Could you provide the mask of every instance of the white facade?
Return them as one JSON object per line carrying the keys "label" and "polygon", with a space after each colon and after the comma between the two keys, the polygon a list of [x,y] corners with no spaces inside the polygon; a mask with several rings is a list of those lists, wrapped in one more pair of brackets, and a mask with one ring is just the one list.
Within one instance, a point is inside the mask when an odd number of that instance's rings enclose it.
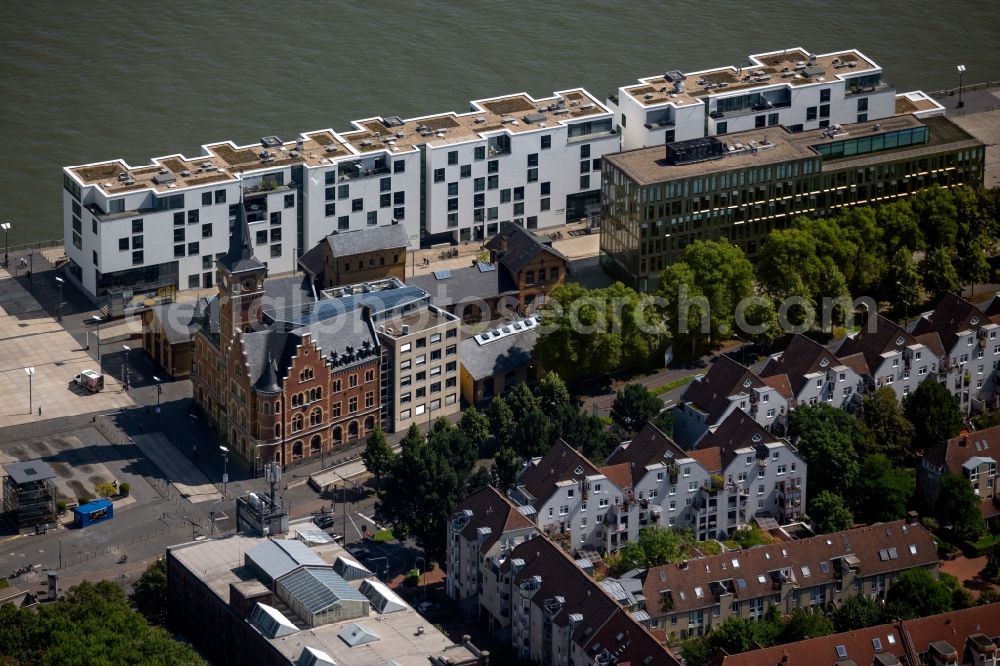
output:
{"label": "white facade", "polygon": [[637,85],[619,87],[617,99],[608,103],[615,113],[615,123],[621,134],[622,148],[626,150],[703,137],[720,135],[780,124],[797,131],[885,118],[895,114],[895,88],[881,80],[882,68],[858,51],[849,50],[814,56],[800,47],[749,56],[747,66],[730,66],[685,74],[678,71],[641,79]]}

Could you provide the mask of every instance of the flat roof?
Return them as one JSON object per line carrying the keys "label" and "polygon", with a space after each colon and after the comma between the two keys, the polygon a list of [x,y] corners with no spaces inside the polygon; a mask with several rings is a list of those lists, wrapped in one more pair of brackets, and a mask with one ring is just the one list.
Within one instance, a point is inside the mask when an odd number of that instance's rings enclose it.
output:
{"label": "flat roof", "polygon": [[56,474],[49,465],[40,459],[12,463],[3,466],[8,476],[16,483],[21,484],[45,480],[55,478]]}
{"label": "flat roof", "polygon": [[924,126],[930,127],[929,141],[924,143],[842,158],[823,158],[823,164],[840,169],[846,165],[863,164],[884,159],[884,155],[906,151],[916,154],[934,152],[941,145],[979,145],[977,140],[946,118],[940,116],[918,119],[909,113],[873,121],[843,125],[836,129],[819,129],[793,133],[781,125],[724,135],[716,137],[725,144],[727,151],[722,158],[682,164],[669,164],[666,160],[666,150],[664,145],[643,148],[604,156],[604,160],[620,170],[641,186],[716,173],[753,166],[763,166],[798,159],[819,156],[812,146]]}
{"label": "flat roof", "polygon": [[[435,306],[428,304],[408,313],[379,321],[378,328],[380,334],[384,334],[394,339],[403,338],[456,321],[457,317]],[[407,333],[402,333],[402,325],[408,326]]]}
{"label": "flat roof", "polygon": [[[668,103],[679,106],[696,104],[701,97],[727,94],[737,91],[744,92],[783,84],[791,86],[826,83],[843,79],[860,72],[871,72],[881,68],[860,52],[852,49],[815,55],[815,60],[810,64],[811,53],[800,47],[752,55],[747,66],[726,66],[685,74],[676,70],[665,74],[641,79],[639,84],[622,88],[623,92],[647,107]],[[683,90],[675,93],[674,80],[683,81]]]}
{"label": "flat roof", "polygon": [[265,173],[280,167],[303,164],[310,167],[334,164],[381,152],[388,155],[416,152],[417,146],[461,142],[498,132],[515,134],[571,122],[612,112],[583,88],[555,92],[551,97],[536,99],[525,93],[472,101],[473,111],[461,114],[450,112],[404,120],[395,116],[379,117],[353,121],[351,130],[341,134],[329,129],[305,132],[294,140],[281,142],[277,137],[263,137],[260,143],[238,146],[230,140],[202,145],[202,155],[192,158],[178,154],[153,158],[149,165],[132,167],[122,159],[65,167],[83,186],[99,185],[106,194],[113,195],[146,189],[161,193],[191,187],[238,181],[238,174],[260,171]]}

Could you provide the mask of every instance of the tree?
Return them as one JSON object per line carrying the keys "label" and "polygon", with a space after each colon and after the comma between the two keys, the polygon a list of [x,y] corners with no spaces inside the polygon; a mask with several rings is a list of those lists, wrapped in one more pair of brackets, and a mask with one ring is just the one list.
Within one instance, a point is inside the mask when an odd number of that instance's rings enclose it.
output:
{"label": "tree", "polygon": [[98,496],[104,498],[110,497],[110,496],[115,494],[116,490],[114,485],[110,482],[106,481],[102,481],[95,486],[95,490]]}
{"label": "tree", "polygon": [[447,420],[443,419],[445,425],[432,431],[426,443],[443,457],[448,465],[458,474],[460,478],[467,479],[472,472],[478,457],[478,446],[474,443],[459,429],[452,426]]}
{"label": "tree", "polygon": [[480,445],[490,437],[490,421],[486,414],[479,412],[474,406],[470,406],[463,413],[458,425],[459,430],[471,441],[477,445]]}
{"label": "tree", "polygon": [[823,490],[808,501],[808,513],[817,532],[824,534],[849,529],[853,523],[853,518],[842,497],[828,490]]}
{"label": "tree", "polygon": [[538,407],[534,407],[519,420],[514,429],[512,437],[513,445],[517,454],[523,458],[530,458],[543,455],[549,446],[550,436],[550,424],[548,418]]}
{"label": "tree", "polygon": [[879,600],[863,594],[857,594],[844,599],[842,603],[833,610],[831,617],[837,632],[844,632],[882,624],[891,620],[883,603]]}
{"label": "tree", "polygon": [[889,588],[887,595],[887,603],[894,604],[903,615],[903,619],[909,619],[942,613],[951,610],[951,593],[945,585],[934,578],[932,574],[923,568],[914,568],[900,572]]}
{"label": "tree", "polygon": [[[748,302],[743,312],[743,322],[737,322],[737,327],[741,329],[750,341],[765,348],[770,348],[784,335],[776,309],[772,300],[764,296],[757,296]],[[745,326],[739,325],[745,322]]]}
{"label": "tree", "polygon": [[549,371],[539,380],[534,389],[534,394],[540,407],[547,413],[552,414],[564,409],[572,407],[570,395],[565,383],[557,373]]}
{"label": "tree", "polygon": [[499,447],[509,446],[515,425],[513,413],[506,401],[502,396],[495,396],[491,401],[489,406],[487,415],[490,422],[490,427]]}
{"label": "tree", "polygon": [[528,412],[539,407],[539,402],[526,383],[522,382],[514,387],[505,397],[507,403],[510,407],[515,422],[520,421]]}
{"label": "tree", "polygon": [[904,314],[908,306],[916,306],[920,301],[920,293],[921,279],[913,259],[912,251],[905,247],[899,247],[890,257],[882,288],[882,294],[898,308],[903,305]]}
{"label": "tree", "polygon": [[990,550],[988,555],[986,564],[979,574],[982,580],[992,583],[1000,583],[1000,546],[994,545]]}
{"label": "tree", "polygon": [[908,505],[916,490],[915,471],[911,468],[896,468],[887,457],[881,454],[875,454],[866,458],[861,465],[858,482],[852,495],[855,510],[862,523],[886,522],[900,519],[906,516]]}
{"label": "tree", "polygon": [[825,489],[835,493],[849,493],[857,479],[859,469],[858,456],[868,449],[869,445],[857,419],[841,410],[825,404],[802,406],[791,412],[789,423],[794,442],[808,465],[808,486],[810,493],[819,493]]}
{"label": "tree", "polygon": [[957,291],[959,286],[959,278],[952,261],[951,250],[946,247],[938,247],[933,250],[929,250],[924,259],[920,264],[920,272],[924,289],[936,299],[940,299],[946,292]]}
{"label": "tree", "polygon": [[624,429],[630,432],[636,432],[649,420],[661,411],[664,406],[662,401],[646,389],[643,385],[636,383],[630,383],[622,390],[616,392],[611,411],[611,419]]}
{"label": "tree", "polygon": [[381,480],[389,471],[395,463],[397,456],[388,443],[385,433],[377,427],[367,439],[366,447],[361,456],[367,470],[375,476],[377,492],[380,492]]}
{"label": "tree", "polygon": [[669,410],[665,409],[654,416],[650,421],[650,422],[664,434],[669,437],[673,436],[674,421],[673,412]]}
{"label": "tree", "polygon": [[934,508],[934,516],[942,526],[949,527],[961,541],[975,541],[987,532],[986,526],[979,508],[980,498],[975,493],[970,482],[962,476],[949,474],[940,478],[938,495]]}
{"label": "tree", "polygon": [[401,441],[401,451],[410,448],[415,448],[423,445],[426,443],[426,439],[416,424],[412,422],[407,431],[407,433]]}
{"label": "tree", "polygon": [[1000,592],[991,588],[982,591],[976,601],[976,605],[986,605],[1000,602]]}
{"label": "tree", "polygon": [[912,207],[928,249],[954,247],[958,229],[957,224],[958,212],[954,204],[951,192],[941,187],[936,185],[918,192],[910,198]]}
{"label": "tree", "polygon": [[883,240],[884,233],[878,222],[874,210],[867,206],[843,208],[835,219],[841,230],[841,238],[847,241],[854,252],[847,260],[843,271],[851,292],[857,294],[870,294],[880,285],[885,271],[885,259],[888,255]]}
{"label": "tree", "polygon": [[786,643],[825,636],[834,633],[834,627],[831,619],[818,610],[795,608],[778,634],[777,643]]}
{"label": "tree", "polygon": [[497,453],[495,460],[493,469],[496,481],[496,486],[505,496],[513,483],[521,466],[521,462],[512,448],[508,447],[501,447]]}
{"label": "tree", "polygon": [[129,599],[133,608],[144,616],[151,625],[165,626],[167,621],[167,572],[166,559],[162,557],[152,563],[136,581]]}
{"label": "tree", "polygon": [[862,403],[860,418],[870,435],[869,439],[878,450],[896,462],[904,461],[909,462],[911,445],[915,428],[906,417],[893,389],[889,387],[882,387],[865,397]]}
{"label": "tree", "polygon": [[939,581],[949,592],[951,596],[951,610],[960,610],[973,606],[975,601],[971,593],[962,586],[957,577],[943,572],[939,574]]}
{"label": "tree", "polygon": [[848,295],[847,281],[833,256],[821,254],[819,244],[809,231],[804,229],[797,220],[793,228],[773,230],[759,252],[757,266],[757,278],[766,292],[778,301],[794,296],[804,297],[812,302],[814,306],[821,303],[824,297],[834,298]]}
{"label": "tree", "polygon": [[84,582],[69,589],[63,597],[54,603],[20,609],[11,604],[0,605],[0,651],[6,664],[113,664],[146,663],[152,664],[205,665],[203,661],[190,646],[174,640],[166,630],[150,625],[141,614],[131,609],[121,588],[113,582],[103,581],[98,583]]}
{"label": "tree", "polygon": [[877,207],[875,211],[876,222],[883,231],[883,239],[886,246],[886,256],[894,256],[898,249],[903,248],[909,250],[911,257],[913,252],[924,247],[924,240],[909,200],[904,199],[893,203]]}
{"label": "tree", "polygon": [[906,417],[913,425],[914,431],[912,455],[917,458],[925,451],[958,434],[963,426],[963,419],[958,399],[942,384],[931,377],[921,382],[917,387],[903,402],[903,410]]}
{"label": "tree", "polygon": [[467,492],[470,493],[492,484],[492,477],[490,468],[481,466],[476,468],[469,478],[467,485]]}

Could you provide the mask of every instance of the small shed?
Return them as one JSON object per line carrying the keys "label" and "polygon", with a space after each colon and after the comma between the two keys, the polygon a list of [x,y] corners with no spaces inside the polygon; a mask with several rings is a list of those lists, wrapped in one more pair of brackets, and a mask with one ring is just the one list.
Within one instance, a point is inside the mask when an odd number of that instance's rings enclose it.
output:
{"label": "small shed", "polygon": [[14,463],[3,466],[7,475],[4,479],[4,511],[14,514],[14,520],[19,530],[47,523],[55,523],[57,519],[56,509],[57,491],[54,481],[56,475],[50,466],[40,459]]}
{"label": "small shed", "polygon": [[74,526],[78,528],[89,527],[87,526],[113,518],[113,503],[108,499],[98,499],[73,509],[74,517]]}

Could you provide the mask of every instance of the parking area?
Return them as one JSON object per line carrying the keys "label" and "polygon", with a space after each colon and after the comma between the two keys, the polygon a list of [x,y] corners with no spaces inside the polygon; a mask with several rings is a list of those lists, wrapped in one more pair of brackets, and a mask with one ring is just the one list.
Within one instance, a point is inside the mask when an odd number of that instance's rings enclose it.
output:
{"label": "parking area", "polygon": [[[94,394],[73,383],[74,375],[88,368],[96,369],[97,365],[88,349],[65,330],[55,318],[47,313],[24,287],[24,278],[14,278],[6,270],[0,269],[0,346],[4,351],[0,358],[0,428],[53,418],[120,409],[134,404],[116,378],[105,375],[105,389]],[[41,273],[34,277],[39,281],[53,279],[53,275]],[[34,374],[28,375],[25,368],[34,368]]]}

